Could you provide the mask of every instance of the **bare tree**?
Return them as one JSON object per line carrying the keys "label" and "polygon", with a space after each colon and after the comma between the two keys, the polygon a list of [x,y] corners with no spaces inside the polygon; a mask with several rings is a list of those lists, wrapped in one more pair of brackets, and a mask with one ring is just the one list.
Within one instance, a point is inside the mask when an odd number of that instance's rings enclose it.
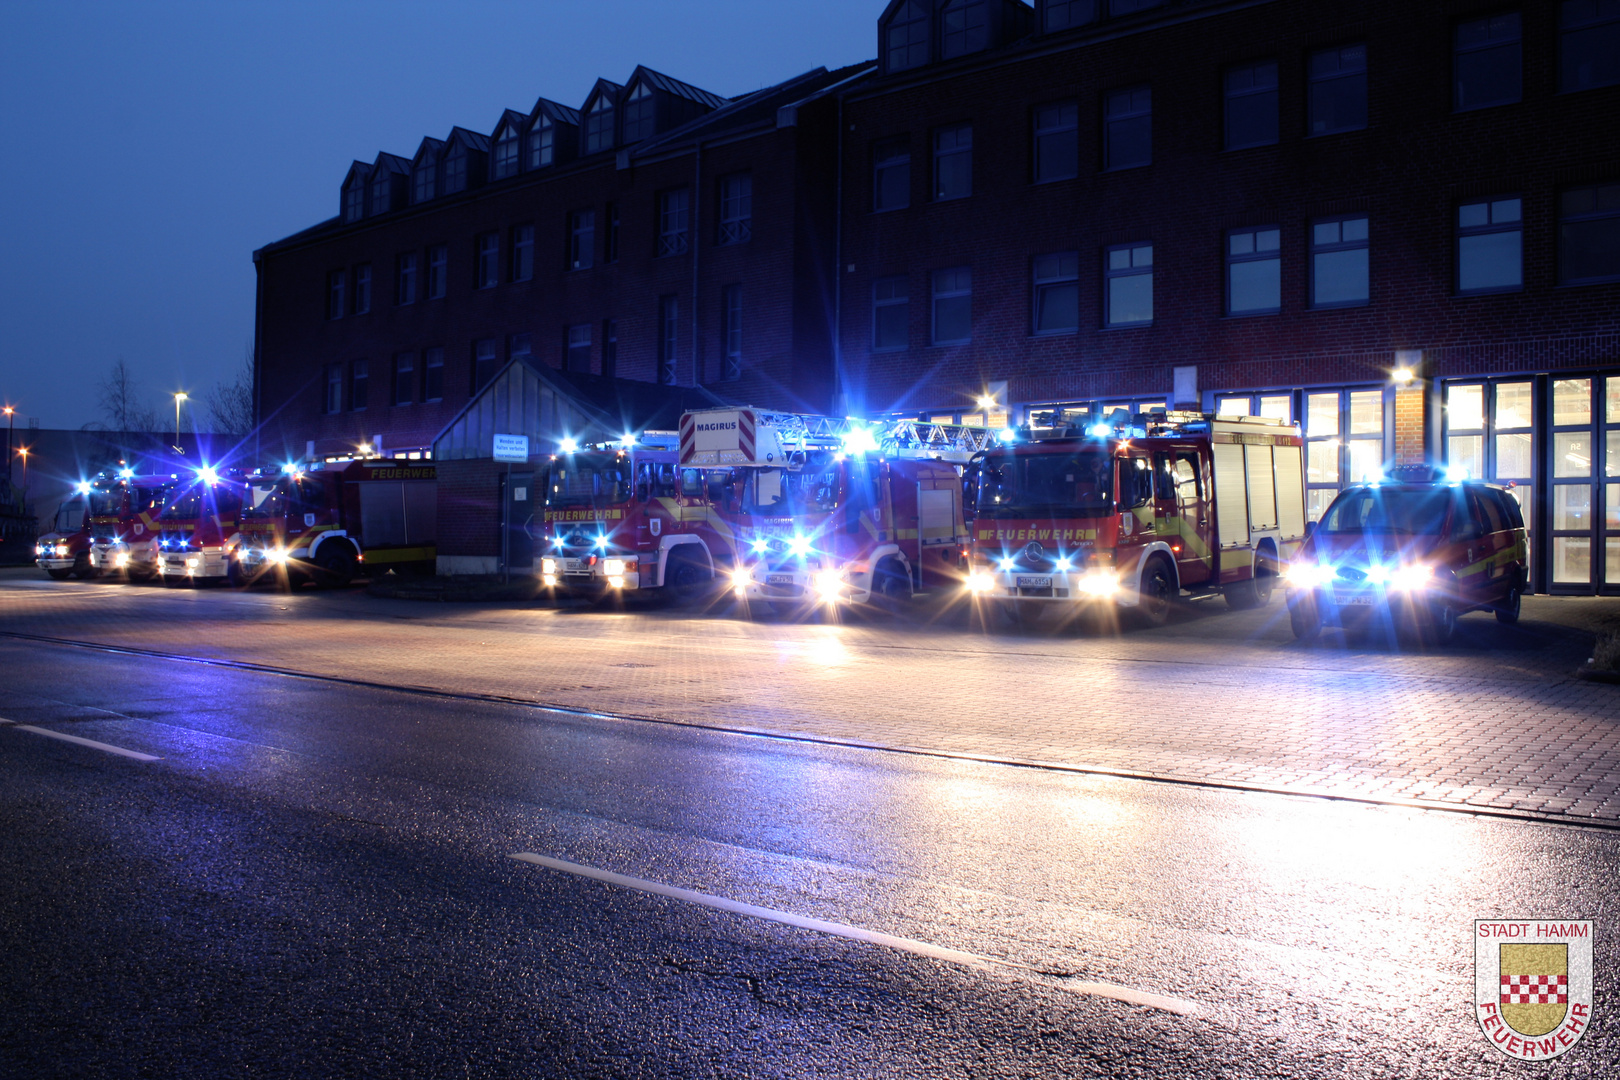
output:
{"label": "bare tree", "polygon": [[119,358],[99,385],[99,403],[111,429],[117,431],[140,431],[147,432],[157,430],[158,414],[142,397],[135,377],[124,360]]}
{"label": "bare tree", "polygon": [[244,435],[252,431],[254,424],[253,379],[254,371],[252,346],[249,342],[242,362],[232,381],[219,383],[207,393],[204,399],[210,415],[213,429],[216,433]]}

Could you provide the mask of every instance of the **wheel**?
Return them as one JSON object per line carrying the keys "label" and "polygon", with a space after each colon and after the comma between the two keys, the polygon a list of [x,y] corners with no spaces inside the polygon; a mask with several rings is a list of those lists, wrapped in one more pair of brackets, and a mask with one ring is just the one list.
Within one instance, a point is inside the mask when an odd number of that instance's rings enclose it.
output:
{"label": "wheel", "polygon": [[1291,594],[1286,598],[1291,627],[1296,639],[1303,641],[1314,640],[1320,633],[1322,626],[1321,614],[1314,595],[1310,593]]}
{"label": "wheel", "polygon": [[229,558],[227,564],[226,581],[232,588],[243,588],[250,583],[240,564],[240,560],[233,558]]}
{"label": "wheel", "polygon": [[1429,643],[1435,645],[1444,645],[1449,643],[1455,635],[1458,617],[1457,611],[1449,605],[1438,601],[1431,604],[1426,621],[1426,629]]}
{"label": "wheel", "polygon": [[327,587],[334,588],[346,587],[352,580],[355,575],[358,563],[352,548],[346,543],[324,544],[316,561],[321,571],[323,584]]}
{"label": "wheel", "polygon": [[1162,559],[1154,558],[1143,572],[1139,602],[1137,606],[1138,617],[1147,626],[1156,628],[1166,625],[1176,593],[1176,586],[1169,570]]}
{"label": "wheel", "polygon": [[90,563],[88,554],[81,553],[77,557],[71,571],[72,575],[81,580],[91,579],[100,576],[100,571]]}
{"label": "wheel", "polygon": [[1254,576],[1249,580],[1226,587],[1224,594],[1228,606],[1236,610],[1247,610],[1266,606],[1270,601],[1274,591],[1276,576],[1275,563],[1263,552],[1255,565]]}
{"label": "wheel", "polygon": [[1522,597],[1522,586],[1516,582],[1512,587],[1501,605],[1494,609],[1495,616],[1499,623],[1507,625],[1515,624],[1519,621]]}
{"label": "wheel", "polygon": [[705,567],[686,557],[682,557],[672,561],[666,572],[666,585],[677,591],[689,591],[707,584],[712,580],[712,576]]}
{"label": "wheel", "polygon": [[903,608],[909,605],[913,597],[913,592],[910,580],[894,562],[885,562],[879,566],[873,581],[872,592],[873,602],[881,609],[890,614],[896,614]]}
{"label": "wheel", "polygon": [[64,580],[71,576],[73,570],[65,568],[60,569],[54,568],[47,568],[46,572],[52,578],[56,580]]}

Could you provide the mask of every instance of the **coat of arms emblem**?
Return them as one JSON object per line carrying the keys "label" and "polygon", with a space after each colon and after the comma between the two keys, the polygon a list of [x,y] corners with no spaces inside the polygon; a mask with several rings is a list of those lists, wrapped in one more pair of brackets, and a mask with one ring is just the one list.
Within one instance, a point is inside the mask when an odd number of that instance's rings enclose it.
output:
{"label": "coat of arms emblem", "polygon": [[1593,922],[1582,920],[1476,920],[1475,924],[1475,1015],[1486,1038],[1507,1056],[1526,1061],[1547,1060],[1562,1055],[1579,1041],[1590,1023],[1593,998]]}

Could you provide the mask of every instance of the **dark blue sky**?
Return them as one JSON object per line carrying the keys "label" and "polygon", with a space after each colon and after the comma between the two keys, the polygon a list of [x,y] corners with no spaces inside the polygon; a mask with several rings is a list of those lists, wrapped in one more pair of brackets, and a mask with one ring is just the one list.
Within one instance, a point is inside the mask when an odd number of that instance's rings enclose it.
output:
{"label": "dark blue sky", "polygon": [[336,214],[339,185],[352,159],[372,160],[380,149],[411,157],[423,135],[444,136],[454,124],[487,133],[506,107],[527,111],[540,95],[578,106],[599,75],[622,81],[639,62],[729,97],[822,65],[830,68],[872,57],[883,0],[610,0],[428,3],[396,2],[93,4],[15,0],[0,5],[0,128],[8,141],[0,187],[0,396],[46,428],[75,427],[100,419],[95,385],[121,356],[160,415],[170,415],[174,390],[198,394],[233,375],[250,343],[254,316],[253,249]]}

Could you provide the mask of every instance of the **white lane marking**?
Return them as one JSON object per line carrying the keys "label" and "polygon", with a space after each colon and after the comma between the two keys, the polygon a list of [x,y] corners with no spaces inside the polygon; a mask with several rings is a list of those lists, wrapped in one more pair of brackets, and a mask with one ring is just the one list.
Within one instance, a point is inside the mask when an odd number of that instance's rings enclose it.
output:
{"label": "white lane marking", "polygon": [[1087,995],[1105,997],[1181,1015],[1197,1015],[1202,1008],[1194,1001],[1149,993],[1109,983],[1070,981],[1049,976],[1028,966],[849,925],[812,918],[568,862],[533,853],[521,852],[509,856],[519,861],[644,892],[656,894],[707,907],[879,945],[921,956],[980,969],[1008,968],[1040,978],[1041,982]]}
{"label": "white lane marking", "polygon": [[16,730],[30,732],[47,737],[142,761],[159,761],[160,757],[143,753],[72,735],[41,728],[30,725],[17,724],[6,719],[5,724],[14,726]]}

